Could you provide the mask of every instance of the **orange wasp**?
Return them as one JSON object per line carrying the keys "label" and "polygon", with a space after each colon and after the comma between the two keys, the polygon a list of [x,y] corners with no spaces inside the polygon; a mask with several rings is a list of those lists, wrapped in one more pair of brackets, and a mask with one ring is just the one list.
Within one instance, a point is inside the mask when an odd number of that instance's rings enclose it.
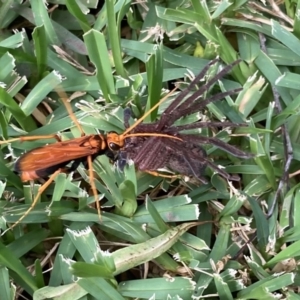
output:
{"label": "orange wasp", "polygon": [[[134,124],[122,134],[111,132],[107,134],[99,134],[85,135],[80,125],[73,112],[65,93],[57,91],[65,106],[69,115],[81,133],[81,137],[65,141],[61,141],[58,135],[34,136],[25,136],[4,141],[0,141],[0,145],[17,141],[30,141],[44,139],[55,138],[58,142],[33,149],[22,155],[17,161],[15,165],[14,170],[19,173],[23,182],[49,177],[48,179],[39,189],[29,208],[19,220],[9,228],[11,229],[21,222],[30,212],[33,209],[41,195],[53,181],[60,172],[76,170],[80,163],[87,161],[89,170],[90,182],[95,199],[99,218],[101,218],[99,201],[97,201],[97,193],[94,181],[94,176],[92,166],[92,162],[97,156],[105,154],[110,158],[114,159],[114,152],[123,146],[126,138],[130,137],[147,136],[159,136],[163,138],[171,138],[177,140],[181,140],[180,138],[171,136],[166,134],[152,133],[138,133],[128,134],[132,129],[141,122],[163,101],[177,89],[175,88]],[[72,165],[68,168],[64,168],[70,163]]]}
{"label": "orange wasp", "polygon": [[229,180],[239,180],[238,176],[230,175],[206,158],[206,154],[201,144],[212,144],[236,156],[243,158],[249,158],[253,155],[244,152],[214,137],[207,137],[196,134],[185,133],[187,130],[206,127],[236,127],[242,125],[225,122],[202,122],[198,121],[192,124],[179,126],[173,126],[175,121],[198,111],[209,103],[220,100],[227,96],[235,94],[242,89],[239,89],[216,94],[205,100],[205,92],[218,80],[230,71],[239,61],[234,62],[226,67],[195,92],[191,90],[205,75],[210,66],[214,64],[219,60],[212,60],[191,83],[189,87],[180,93],[168,107],[159,121],[147,124],[141,122],[177,89],[174,89],[131,126],[125,121],[126,130],[121,134],[113,132],[105,134],[85,135],[73,112],[65,94],[58,92],[71,118],[81,132],[81,137],[62,142],[56,135],[44,136],[23,137],[1,142],[0,145],[18,140],[24,141],[46,138],[56,138],[59,142],[31,150],[20,157],[15,166],[15,170],[20,173],[22,181],[27,181],[49,176],[48,180],[39,188],[38,192],[29,208],[13,227],[25,218],[33,208],[41,195],[59,173],[64,171],[67,164],[72,163],[70,169],[75,170],[80,163],[87,159],[91,186],[96,202],[98,213],[100,218],[100,207],[97,195],[92,168],[92,161],[96,156],[104,154],[110,157],[115,157],[115,153],[119,152],[119,161],[122,168],[124,157],[134,160],[137,169],[152,174],[172,178],[179,175],[165,175],[157,173],[157,170],[166,167],[182,175],[194,176],[204,183],[208,182],[201,176],[207,166],[216,171],[225,178]]}

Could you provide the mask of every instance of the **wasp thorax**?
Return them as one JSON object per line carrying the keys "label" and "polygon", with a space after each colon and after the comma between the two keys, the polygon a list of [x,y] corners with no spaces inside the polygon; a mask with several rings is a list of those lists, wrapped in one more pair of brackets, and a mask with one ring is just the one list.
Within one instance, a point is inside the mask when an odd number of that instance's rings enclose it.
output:
{"label": "wasp thorax", "polygon": [[107,144],[111,151],[117,151],[124,146],[124,141],[123,137],[115,132],[111,132],[107,134]]}

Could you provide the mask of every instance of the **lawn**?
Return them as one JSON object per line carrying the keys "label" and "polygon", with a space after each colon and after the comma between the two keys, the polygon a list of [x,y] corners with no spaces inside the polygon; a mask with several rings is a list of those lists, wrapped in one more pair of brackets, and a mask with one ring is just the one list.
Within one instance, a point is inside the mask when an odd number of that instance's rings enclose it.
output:
{"label": "lawn", "polygon": [[[114,299],[300,299],[298,292],[300,284],[298,261],[300,254],[300,191],[299,187],[300,135],[299,117],[300,103],[300,1],[231,1],[167,0],[163,1],[95,0],[67,0],[35,1],[5,0],[0,5],[1,40],[0,45],[0,221],[0,299]],[[85,159],[71,172],[60,172],[40,195],[36,196],[47,178],[24,183],[14,167],[21,154],[46,145],[45,161],[32,152],[29,161],[42,169],[49,158],[55,167],[60,159],[54,134],[64,141],[78,141],[82,134],[105,137],[113,131],[125,139],[127,110],[131,112],[128,123],[132,125],[147,114],[141,125],[129,132],[142,132],[142,127],[156,131],[153,125],[175,119],[174,127],[189,127],[185,134],[194,134],[187,144],[179,139],[145,136],[131,139],[135,147],[123,149],[120,154],[99,148],[90,168]],[[195,101],[190,114],[181,105],[172,110],[168,108],[185,89],[191,98],[203,86],[207,87]],[[152,156],[160,167],[156,176],[145,171],[153,171],[147,161]],[[194,86],[193,79],[210,63],[206,73]],[[49,136],[30,141],[15,139],[21,136]],[[122,155],[135,159],[140,154],[142,163],[121,160]],[[232,63],[236,64],[224,76],[218,73]],[[100,201],[101,217],[97,211],[95,199]],[[218,93],[225,97],[218,101],[212,99]],[[169,134],[171,124],[160,131]],[[175,85],[178,89],[166,97]],[[98,195],[93,192],[93,182]]]}

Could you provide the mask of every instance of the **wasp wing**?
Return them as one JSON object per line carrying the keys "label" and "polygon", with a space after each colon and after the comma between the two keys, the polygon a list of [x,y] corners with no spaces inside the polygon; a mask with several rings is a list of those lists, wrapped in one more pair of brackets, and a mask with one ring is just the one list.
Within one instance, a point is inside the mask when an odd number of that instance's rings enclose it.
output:
{"label": "wasp wing", "polygon": [[90,155],[94,155],[97,153],[101,154],[105,151],[105,147],[101,143],[102,139],[97,136],[87,136],[75,139],[48,145],[31,150],[20,157],[15,166],[15,171],[20,172],[22,181],[32,180],[38,178],[44,177],[50,174],[56,170],[65,166],[70,162],[83,158]]}

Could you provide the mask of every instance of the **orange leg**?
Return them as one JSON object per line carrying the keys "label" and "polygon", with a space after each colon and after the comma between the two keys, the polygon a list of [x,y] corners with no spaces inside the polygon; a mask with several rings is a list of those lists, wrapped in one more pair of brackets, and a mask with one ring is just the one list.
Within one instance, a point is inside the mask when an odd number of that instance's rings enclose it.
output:
{"label": "orange leg", "polygon": [[61,174],[61,170],[59,169],[51,175],[47,181],[39,188],[37,193],[33,201],[27,211],[20,217],[16,223],[11,226],[5,231],[1,234],[3,235],[8,230],[10,230],[17,226],[33,209],[37,203],[38,201],[38,200],[42,194],[48,187],[53,181],[60,172]]}
{"label": "orange leg", "polygon": [[7,140],[0,141],[0,145],[5,144],[11,143],[17,141],[22,141],[20,142],[27,141],[32,141],[42,139],[49,139],[53,138],[60,142],[61,140],[59,136],[55,134],[51,134],[53,135],[49,135],[33,136],[24,136]]}
{"label": "orange leg", "polygon": [[[60,90],[57,90],[58,95],[60,96],[63,102],[70,117],[74,123],[78,128],[82,136],[86,135],[85,134],[76,117],[73,112],[67,96],[66,93]],[[55,138],[58,142],[62,142],[59,136],[55,134],[51,135],[31,136],[24,136],[7,140],[3,141],[0,141],[0,145],[9,143],[17,141],[32,141],[42,139],[46,139]]]}
{"label": "orange leg", "polygon": [[95,184],[95,180],[93,170],[92,161],[92,157],[89,155],[87,158],[88,165],[89,171],[90,182],[89,182],[92,189],[96,204],[99,219],[101,222],[101,212],[100,203],[98,199],[98,195]]}

